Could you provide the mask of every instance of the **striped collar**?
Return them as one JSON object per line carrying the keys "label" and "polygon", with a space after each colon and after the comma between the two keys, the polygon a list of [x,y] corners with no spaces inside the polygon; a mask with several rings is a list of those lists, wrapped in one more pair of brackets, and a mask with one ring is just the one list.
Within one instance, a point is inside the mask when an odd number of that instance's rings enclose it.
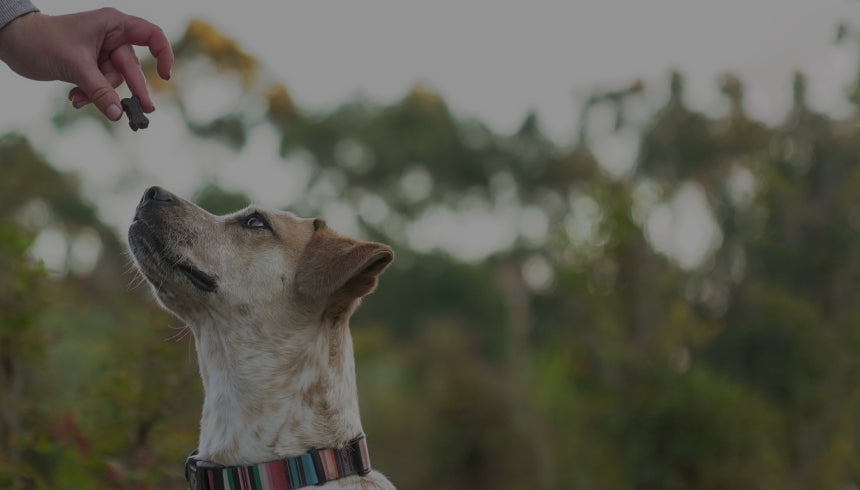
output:
{"label": "striped collar", "polygon": [[190,490],[291,490],[313,485],[320,485],[329,481],[354,475],[367,475],[371,468],[365,435],[362,434],[341,448],[312,450],[300,456],[246,466],[223,466],[196,458],[196,450],[189,456],[186,462],[185,472]]}

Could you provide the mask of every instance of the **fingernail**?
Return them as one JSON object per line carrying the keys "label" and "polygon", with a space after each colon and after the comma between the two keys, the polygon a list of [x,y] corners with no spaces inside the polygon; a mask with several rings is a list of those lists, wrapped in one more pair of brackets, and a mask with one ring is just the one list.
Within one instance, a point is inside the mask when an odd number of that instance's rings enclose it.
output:
{"label": "fingernail", "polygon": [[112,104],[107,108],[106,113],[107,117],[112,120],[116,121],[121,117],[122,113],[122,109],[116,104]]}

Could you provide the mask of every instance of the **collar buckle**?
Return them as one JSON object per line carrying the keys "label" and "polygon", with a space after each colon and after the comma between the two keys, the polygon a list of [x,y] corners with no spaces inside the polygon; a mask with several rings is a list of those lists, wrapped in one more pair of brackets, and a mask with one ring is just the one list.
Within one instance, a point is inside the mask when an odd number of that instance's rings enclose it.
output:
{"label": "collar buckle", "polygon": [[195,449],[186,459],[185,468],[185,475],[189,490],[205,490],[202,484],[202,479],[198,478],[202,476],[197,473],[197,461],[196,456],[199,450]]}
{"label": "collar buckle", "polygon": [[198,451],[196,448],[186,459],[185,470],[185,476],[188,483],[189,490],[209,490],[210,486],[207,480],[207,470],[213,470],[223,468],[223,466],[207,461],[197,459]]}

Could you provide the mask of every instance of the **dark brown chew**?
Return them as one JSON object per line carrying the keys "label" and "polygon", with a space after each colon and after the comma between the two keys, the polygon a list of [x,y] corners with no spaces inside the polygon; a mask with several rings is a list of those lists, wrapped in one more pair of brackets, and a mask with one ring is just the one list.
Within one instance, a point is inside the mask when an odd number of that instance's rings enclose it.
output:
{"label": "dark brown chew", "polygon": [[140,100],[138,96],[135,95],[130,98],[126,98],[121,100],[122,107],[129,119],[129,126],[134,131],[141,129],[147,128],[149,124],[149,120],[144,114],[140,104]]}

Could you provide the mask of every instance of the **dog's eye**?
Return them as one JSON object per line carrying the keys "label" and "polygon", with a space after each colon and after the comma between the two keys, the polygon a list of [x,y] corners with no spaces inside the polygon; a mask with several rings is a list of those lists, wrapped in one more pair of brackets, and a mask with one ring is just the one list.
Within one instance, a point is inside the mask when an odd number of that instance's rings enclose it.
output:
{"label": "dog's eye", "polygon": [[268,224],[262,216],[257,213],[253,213],[242,220],[242,225],[247,228],[269,228]]}

